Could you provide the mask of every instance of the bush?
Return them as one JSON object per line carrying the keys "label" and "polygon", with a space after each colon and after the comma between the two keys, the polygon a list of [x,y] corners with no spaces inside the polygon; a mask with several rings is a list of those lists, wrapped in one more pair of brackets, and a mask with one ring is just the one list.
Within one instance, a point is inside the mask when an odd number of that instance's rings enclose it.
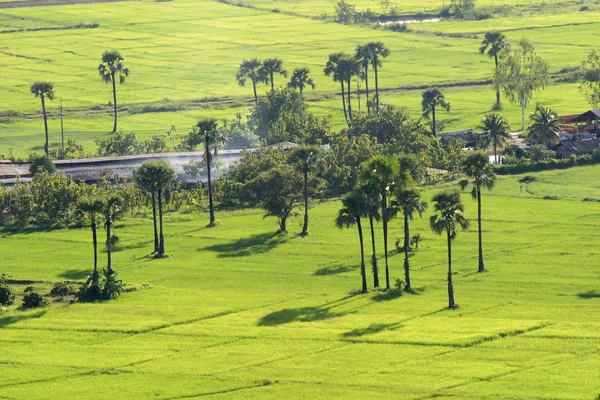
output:
{"label": "bush", "polygon": [[113,274],[108,274],[108,271],[104,270],[103,269],[103,273],[105,277],[104,286],[101,295],[103,300],[109,300],[118,298],[124,291],[123,284],[121,280],[119,280],[116,272],[111,273]]}
{"label": "bush", "polygon": [[41,307],[47,305],[47,301],[44,296],[36,292],[33,286],[30,286],[25,289],[25,295],[23,300],[23,304],[22,304],[24,308],[34,308]]}
{"label": "bush", "polygon": [[55,283],[49,294],[52,297],[62,297],[70,295],[75,293],[71,287],[65,282],[58,282],[56,283]]}
{"label": "bush", "polygon": [[47,172],[52,173],[56,172],[56,168],[51,159],[45,154],[40,156],[34,154],[30,156],[31,164],[29,168],[31,175],[35,175],[39,171],[42,169]]}
{"label": "bush", "polygon": [[77,300],[81,302],[93,302],[101,299],[101,290],[99,285],[94,285],[91,279],[83,284],[79,289],[76,295]]}
{"label": "bush", "polygon": [[557,196],[552,195],[548,195],[543,197],[544,200],[559,200],[559,197]]}
{"label": "bush", "polygon": [[12,290],[8,285],[6,281],[6,275],[3,274],[0,278],[0,305],[4,306],[8,306],[13,304],[15,299],[15,295]]}

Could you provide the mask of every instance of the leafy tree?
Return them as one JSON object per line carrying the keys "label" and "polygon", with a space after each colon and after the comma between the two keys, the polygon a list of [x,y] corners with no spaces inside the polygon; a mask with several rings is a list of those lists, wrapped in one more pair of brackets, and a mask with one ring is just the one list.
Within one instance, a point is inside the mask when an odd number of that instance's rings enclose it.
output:
{"label": "leafy tree", "polygon": [[302,193],[303,186],[302,181],[302,176],[292,167],[288,165],[283,165],[280,167],[263,172],[247,184],[254,195],[259,201],[261,206],[266,212],[265,217],[273,216],[278,218],[279,229],[279,233],[287,233],[287,219],[301,203],[303,198]]}
{"label": "leafy tree", "polygon": [[54,85],[49,82],[45,82],[39,81],[33,83],[30,89],[31,93],[36,97],[39,97],[41,100],[45,131],[45,141],[44,150],[46,155],[50,154],[49,153],[49,140],[47,118],[45,103],[45,99],[54,100]]}
{"label": "leafy tree", "polygon": [[380,286],[379,279],[379,272],[377,256],[374,222],[381,220],[381,215],[379,211],[379,207],[381,199],[380,191],[373,183],[367,182],[360,187],[360,190],[365,193],[369,202],[368,205],[368,214],[370,227],[370,231],[372,250],[371,263],[374,281],[374,287],[377,288]]}
{"label": "leafy tree", "polygon": [[363,69],[365,82],[365,87],[367,103],[368,114],[370,114],[369,88],[369,66],[373,60],[373,55],[371,51],[371,47],[368,45],[357,45],[356,50],[355,58],[361,63]]}
{"label": "leafy tree", "polygon": [[427,119],[431,117],[432,121],[432,133],[435,138],[437,135],[436,110],[437,106],[442,108],[449,112],[451,109],[450,103],[445,102],[445,97],[441,90],[436,88],[434,88],[425,90],[422,94],[422,103],[423,117]]}
{"label": "leafy tree", "polygon": [[485,272],[483,253],[482,238],[482,210],[481,189],[485,188],[489,190],[494,189],[496,176],[494,169],[486,154],[482,152],[476,152],[469,155],[465,161],[464,168],[464,173],[471,180],[461,180],[459,184],[463,191],[470,185],[472,186],[471,194],[478,204],[478,245],[479,257],[478,272]]}
{"label": "leafy tree", "polygon": [[502,88],[506,96],[511,103],[520,105],[522,113],[522,130],[525,131],[525,110],[536,91],[542,89],[548,84],[549,80],[548,63],[536,54],[534,45],[526,39],[522,39],[518,45],[508,47],[500,52],[500,61],[498,71],[495,77],[495,84]]}
{"label": "leafy tree", "polygon": [[116,195],[112,195],[107,199],[103,206],[103,210],[105,221],[104,225],[106,232],[106,237],[107,259],[108,264],[107,269],[107,275],[111,275],[115,272],[112,268],[112,249],[114,245],[113,238],[111,234],[111,229],[114,225],[114,221],[123,206],[123,200],[120,196]]}
{"label": "leafy tree", "polygon": [[350,24],[354,22],[355,17],[356,13],[355,6],[349,3],[344,0],[339,0],[335,6],[336,19],[334,21],[345,24]]}
{"label": "leafy tree", "polygon": [[91,281],[93,286],[98,286],[99,277],[97,265],[97,228],[96,217],[102,214],[105,208],[105,202],[101,199],[85,198],[78,203],[77,208],[80,212],[89,216],[91,223],[94,257],[94,266]]}
{"label": "leafy tree", "polygon": [[[499,56],[500,52],[509,46],[509,42],[506,39],[504,34],[498,31],[491,31],[486,33],[482,42],[479,50],[481,54],[487,54],[489,58],[494,58],[495,64],[495,74],[498,74],[499,68]],[[496,108],[499,109],[501,108],[501,103],[500,88],[496,85]]]}
{"label": "leafy tree", "polygon": [[405,290],[408,291],[412,290],[410,275],[410,263],[409,259],[410,245],[410,236],[409,221],[414,219],[415,214],[421,215],[427,208],[427,202],[421,200],[420,194],[417,190],[400,186],[395,192],[396,198],[394,205],[400,212],[402,214],[404,222],[404,250],[405,256],[404,260],[405,282]]}
{"label": "leafy tree", "polygon": [[439,235],[446,233],[447,238],[448,260],[448,269],[447,280],[448,286],[449,308],[452,309],[458,307],[455,303],[454,294],[452,264],[452,242],[456,237],[458,232],[458,228],[467,229],[469,226],[469,220],[463,215],[464,207],[460,199],[460,192],[456,191],[443,191],[436,194],[432,199],[434,205],[435,215],[430,217],[430,226],[433,232]]}
{"label": "leafy tree", "polygon": [[102,57],[102,61],[98,68],[99,73],[102,79],[105,83],[112,83],[113,95],[114,117],[114,124],[112,133],[117,133],[117,99],[116,78],[118,77],[120,84],[124,84],[126,79],[129,75],[129,69],[125,67],[123,63],[124,59],[119,52],[115,50],[111,51],[103,51]]}
{"label": "leafy tree", "polygon": [[291,154],[291,161],[296,165],[298,170],[302,173],[304,179],[303,184],[304,212],[304,221],[301,235],[308,235],[308,228],[309,216],[308,212],[309,200],[309,174],[318,168],[323,166],[320,147],[316,146],[306,145],[305,146],[301,146],[293,150]]}
{"label": "leafy tree", "polygon": [[587,60],[582,63],[581,70],[582,82],[579,88],[585,96],[590,105],[595,109],[600,108],[600,55],[595,49],[589,53]]}
{"label": "leafy tree", "polygon": [[382,66],[383,59],[389,56],[391,52],[385,45],[383,42],[371,42],[367,44],[371,54],[371,65],[373,66],[375,75],[376,102],[376,112],[379,113],[380,104],[379,87],[378,71]]}
{"label": "leafy tree", "polygon": [[291,76],[290,82],[288,83],[288,87],[299,90],[301,97],[305,87],[310,86],[313,90],[316,88],[316,84],[310,75],[310,70],[307,68],[296,68],[293,72]]}
{"label": "leafy tree", "polygon": [[211,162],[212,156],[210,150],[210,146],[216,142],[217,136],[217,120],[213,118],[208,119],[203,119],[196,123],[200,134],[204,136],[205,146],[205,152],[204,156],[206,160],[207,168],[209,203],[209,211],[210,219],[209,226],[214,226],[215,220],[213,198],[213,191],[211,179]]}
{"label": "leafy tree", "polygon": [[543,162],[547,162],[554,158],[554,153],[551,149],[550,151],[547,146],[542,144],[532,144],[527,152],[528,157],[532,163]]}
{"label": "leafy tree", "polygon": [[282,60],[275,58],[271,58],[266,60],[262,64],[262,68],[263,72],[271,86],[271,90],[274,91],[274,75],[277,74],[281,75],[287,79],[288,72],[283,68],[283,64]]}
{"label": "leafy tree", "polygon": [[555,114],[550,108],[546,108],[539,104],[538,104],[534,113],[531,114],[530,119],[531,123],[528,129],[529,133],[529,138],[532,143],[540,143],[548,145],[557,144],[559,143],[558,133],[561,131],[559,125],[560,121]]}
{"label": "leafy tree", "polygon": [[236,80],[240,86],[244,87],[249,79],[252,82],[255,101],[257,104],[258,98],[256,86],[259,83],[267,83],[268,79],[263,68],[262,67],[262,63],[258,59],[254,58],[252,59],[244,59],[240,64],[238,72],[236,76]]}
{"label": "leafy tree", "polygon": [[40,171],[45,171],[49,173],[53,173],[56,172],[56,167],[48,155],[42,155],[40,156],[36,155],[32,155],[30,158],[31,165],[30,163],[29,171],[32,175],[36,175]]}
{"label": "leafy tree", "polygon": [[346,79],[345,72],[343,68],[343,63],[341,66],[339,61],[346,56],[342,53],[334,53],[329,55],[328,61],[324,70],[324,73],[326,77],[332,76],[334,81],[340,83],[341,89],[343,109],[345,118],[347,122],[349,121],[348,114],[346,106],[345,87],[345,83]]}
{"label": "leafy tree", "polygon": [[494,159],[495,163],[498,163],[497,151],[498,147],[503,148],[508,145],[508,140],[511,137],[509,133],[510,127],[507,121],[503,117],[498,114],[491,114],[484,117],[482,126],[480,128],[482,132],[480,139],[480,144],[487,149],[489,146],[493,146],[494,152]]}
{"label": "leafy tree", "polygon": [[345,227],[349,227],[356,224],[358,230],[361,253],[361,267],[362,289],[362,293],[366,293],[368,289],[367,285],[365,261],[364,250],[362,225],[361,224],[361,218],[365,216],[368,212],[369,206],[369,200],[363,192],[359,190],[355,190],[348,193],[342,200],[343,207],[339,211],[335,222],[337,227],[341,229]]}
{"label": "leafy tree", "polygon": [[97,152],[98,156],[113,156],[130,155],[141,154],[145,152],[144,144],[138,141],[135,134],[133,133],[116,132],[105,138],[96,137],[95,142],[98,148]]}

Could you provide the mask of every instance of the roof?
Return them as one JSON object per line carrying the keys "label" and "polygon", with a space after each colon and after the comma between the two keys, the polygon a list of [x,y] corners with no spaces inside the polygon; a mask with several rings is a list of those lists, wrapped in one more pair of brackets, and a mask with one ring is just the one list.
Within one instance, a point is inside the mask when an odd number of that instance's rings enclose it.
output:
{"label": "roof", "polygon": [[29,164],[7,163],[0,163],[0,178],[10,178],[18,176],[22,176],[29,175]]}
{"label": "roof", "polygon": [[563,123],[573,123],[576,118],[580,117],[580,114],[568,114],[570,115],[565,115],[559,116],[556,118],[555,119]]}
{"label": "roof", "polygon": [[600,119],[600,109],[598,110],[590,110],[571,120],[571,122],[586,122],[589,120],[593,120]]}
{"label": "roof", "polygon": [[569,141],[563,142],[557,146],[556,150],[566,150],[577,155],[590,153],[598,149],[599,145],[600,145],[600,141],[596,139],[589,140],[583,140]]}

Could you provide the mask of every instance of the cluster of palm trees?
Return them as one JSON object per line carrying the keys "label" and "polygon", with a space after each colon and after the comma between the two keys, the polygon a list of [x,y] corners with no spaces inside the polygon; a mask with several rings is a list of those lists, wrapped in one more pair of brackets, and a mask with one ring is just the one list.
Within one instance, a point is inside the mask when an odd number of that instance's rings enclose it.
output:
{"label": "cluster of palm trees", "polygon": [[[361,256],[361,269],[362,293],[368,292],[365,258],[363,227],[363,219],[368,218],[371,232],[373,279],[375,288],[379,287],[379,282],[375,238],[374,221],[382,220],[385,268],[385,289],[390,290],[390,274],[388,258],[388,227],[389,221],[399,215],[402,217],[404,234],[404,291],[413,292],[410,271],[411,244],[410,239],[410,222],[417,215],[421,216],[427,210],[427,202],[423,201],[420,194],[412,185],[413,181],[409,171],[402,170],[398,159],[387,155],[377,155],[363,165],[361,175],[361,185],[344,196],[342,200],[343,207],[339,210],[335,224],[340,228],[356,226],[358,230]],[[452,263],[452,242],[457,236],[459,229],[467,229],[470,223],[464,214],[464,206],[461,201],[459,190],[438,192],[432,199],[435,213],[430,218],[430,226],[433,232],[440,235],[446,234],[448,254],[448,276],[447,274],[449,308],[455,308]],[[482,189],[493,189],[495,181],[495,174],[486,154],[482,152],[474,152],[468,156],[464,163],[463,170],[467,178],[459,183],[463,190],[472,185],[471,193],[478,205],[478,240],[479,259],[478,272],[485,272],[482,239]]]}

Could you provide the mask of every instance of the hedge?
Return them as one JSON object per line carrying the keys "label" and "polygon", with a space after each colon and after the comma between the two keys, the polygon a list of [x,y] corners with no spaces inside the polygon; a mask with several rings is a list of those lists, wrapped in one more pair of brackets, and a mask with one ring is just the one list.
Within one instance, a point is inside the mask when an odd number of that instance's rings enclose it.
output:
{"label": "hedge", "polygon": [[498,175],[513,175],[525,173],[536,172],[551,170],[565,169],[577,166],[593,165],[600,164],[600,151],[594,151],[593,153],[584,155],[577,157],[573,155],[568,159],[555,159],[545,162],[541,162],[513,165],[504,165],[497,168],[496,171]]}

